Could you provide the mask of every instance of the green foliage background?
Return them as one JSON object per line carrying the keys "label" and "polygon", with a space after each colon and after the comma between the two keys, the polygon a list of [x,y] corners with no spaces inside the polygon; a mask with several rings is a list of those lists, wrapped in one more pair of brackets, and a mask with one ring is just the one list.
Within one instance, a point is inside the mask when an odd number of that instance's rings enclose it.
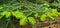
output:
{"label": "green foliage background", "polygon": [[60,1],[59,3],[60,0],[49,0],[51,1],[47,0],[0,0],[0,28],[6,27],[7,28],[14,28],[15,27],[16,28],[14,24],[13,19],[15,19],[16,17],[16,19],[22,27],[24,25],[28,22],[32,25],[33,25],[38,22],[37,21],[36,19],[40,18],[38,19],[41,21],[45,21],[47,16],[50,20],[54,20],[56,16],[57,17],[60,13],[56,10],[59,10],[60,6]]}

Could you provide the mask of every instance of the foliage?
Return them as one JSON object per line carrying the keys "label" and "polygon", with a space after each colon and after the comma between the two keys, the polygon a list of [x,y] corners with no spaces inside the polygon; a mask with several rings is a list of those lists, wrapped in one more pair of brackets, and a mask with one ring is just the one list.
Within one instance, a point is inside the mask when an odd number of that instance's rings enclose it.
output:
{"label": "foliage", "polygon": [[[56,1],[52,2],[52,3],[47,2],[46,0],[43,0],[44,1],[39,3],[39,0],[37,2],[32,2],[32,0],[30,1],[29,0],[18,0],[18,1],[17,0],[12,0],[8,2],[8,0],[7,0],[7,2],[5,0],[2,0],[2,1],[5,1],[6,3],[1,2],[2,5],[0,5],[0,19],[2,19],[4,16],[6,19],[11,21],[11,16],[14,16],[18,20],[19,19],[19,23],[20,25],[25,25],[28,21],[31,25],[34,25],[37,22],[36,19],[39,17],[40,21],[45,21],[47,16],[49,19],[54,20],[55,17],[57,17],[59,15],[59,12],[57,12],[57,9],[60,8],[59,6],[60,4],[59,4],[60,2],[55,4]],[[54,5],[55,7],[58,7],[58,8],[52,8],[50,6],[53,6]],[[35,1],[35,0],[33,0],[33,1]],[[7,3],[8,2],[8,3]],[[2,3],[3,3],[3,4]]]}
{"label": "foliage", "polygon": [[52,3],[50,4],[53,6],[60,8],[60,1],[59,3],[60,0],[57,0]]}

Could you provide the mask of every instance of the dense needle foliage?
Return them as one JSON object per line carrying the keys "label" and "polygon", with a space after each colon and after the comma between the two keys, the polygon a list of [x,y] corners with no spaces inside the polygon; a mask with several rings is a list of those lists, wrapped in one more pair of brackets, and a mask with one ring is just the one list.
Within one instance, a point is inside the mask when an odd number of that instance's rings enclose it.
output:
{"label": "dense needle foliage", "polygon": [[[7,22],[4,25],[7,25],[7,26],[5,26],[7,28],[8,27],[9,28],[9,27],[11,28],[14,27],[14,25],[12,25],[14,23],[12,21],[13,20],[13,17],[14,19],[16,18],[16,20],[18,20],[19,24],[22,26],[25,25],[28,21],[31,25],[34,25],[37,21],[36,19],[39,19],[40,21],[45,21],[47,16],[49,20],[50,19],[50,20],[54,20],[56,16],[57,17],[60,14],[57,10],[59,10],[60,7],[60,2],[59,2],[60,0],[51,0],[49,1],[49,0],[0,0],[0,28],[2,28],[3,25],[2,24],[3,24],[3,22]],[[16,17],[14,18],[14,17]],[[1,21],[3,21],[1,22]],[[10,24],[11,24],[11,25]],[[2,26],[1,25],[2,25]]]}

